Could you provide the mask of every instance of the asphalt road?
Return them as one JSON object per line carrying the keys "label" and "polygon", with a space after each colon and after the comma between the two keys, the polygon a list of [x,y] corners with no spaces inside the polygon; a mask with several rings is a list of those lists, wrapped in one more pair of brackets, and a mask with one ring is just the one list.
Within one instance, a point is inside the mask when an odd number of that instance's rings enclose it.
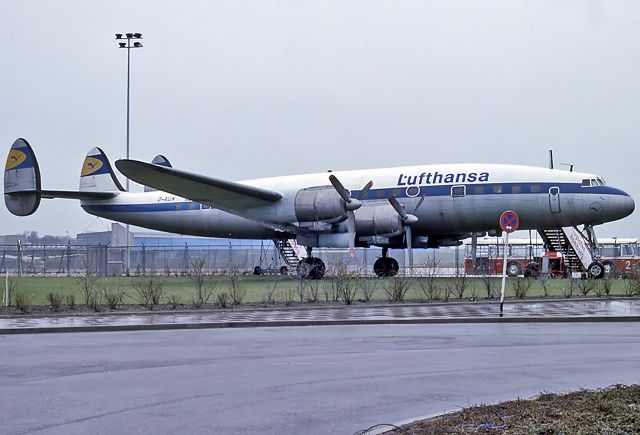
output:
{"label": "asphalt road", "polygon": [[561,392],[581,388],[640,382],[640,332],[636,323],[527,323],[523,324],[462,324],[390,325],[111,332],[59,334],[0,335],[0,433],[112,434],[117,433],[174,434],[178,433],[257,434],[349,434],[377,423],[389,423],[481,402],[492,402],[534,395],[544,390]]}

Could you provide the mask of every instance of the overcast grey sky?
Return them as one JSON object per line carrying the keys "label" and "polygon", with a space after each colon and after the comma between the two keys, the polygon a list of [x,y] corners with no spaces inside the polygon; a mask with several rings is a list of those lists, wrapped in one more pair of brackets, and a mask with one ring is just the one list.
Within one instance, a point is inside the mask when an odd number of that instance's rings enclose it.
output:
{"label": "overcast grey sky", "polygon": [[[638,166],[640,135],[640,2],[634,1],[298,1],[0,1],[0,50],[3,60],[0,75],[0,142],[7,150],[16,137],[25,137],[34,147],[40,163],[44,188],[76,189],[84,154],[93,146],[102,146],[112,161],[125,155],[126,51],[117,49],[114,32],[143,32],[145,48],[132,52],[131,157],[148,160],[160,152],[166,155],[175,166],[220,177],[240,179],[317,171],[456,162],[492,162],[547,166],[547,149],[554,148],[557,162],[571,162],[577,170],[596,172],[640,201]],[[0,206],[1,233],[15,233],[30,229],[54,234],[104,228],[73,201],[44,201],[36,215],[19,219]],[[598,228],[600,236],[639,236],[637,212],[625,220]]]}

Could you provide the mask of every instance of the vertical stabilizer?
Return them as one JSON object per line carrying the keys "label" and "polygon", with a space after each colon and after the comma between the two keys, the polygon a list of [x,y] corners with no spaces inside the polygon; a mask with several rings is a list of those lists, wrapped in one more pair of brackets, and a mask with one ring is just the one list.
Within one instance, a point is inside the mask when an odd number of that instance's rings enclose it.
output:
{"label": "vertical stabilizer", "polygon": [[[172,167],[172,166],[168,159],[163,155],[157,155],[151,162],[151,163],[162,166],[168,167]],[[158,190],[154,188],[149,186],[145,186],[144,189],[145,192],[156,191]]]}
{"label": "vertical stabilizer", "polygon": [[81,173],[79,190],[82,192],[102,192],[125,191],[117,178],[105,153],[100,148],[96,147],[88,152],[83,163]]}
{"label": "vertical stabilizer", "polygon": [[34,153],[30,145],[25,139],[19,138],[13,143],[6,161],[4,176],[4,195],[6,207],[12,214],[20,216],[27,216],[35,212],[39,205],[41,200],[41,181],[39,167]]}

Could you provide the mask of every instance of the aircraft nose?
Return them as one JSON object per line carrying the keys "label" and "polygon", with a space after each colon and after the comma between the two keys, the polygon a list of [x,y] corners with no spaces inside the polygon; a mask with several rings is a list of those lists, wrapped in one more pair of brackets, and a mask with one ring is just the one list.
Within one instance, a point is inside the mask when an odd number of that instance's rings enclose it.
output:
{"label": "aircraft nose", "polygon": [[624,206],[626,214],[625,216],[628,216],[632,214],[635,208],[635,203],[632,197],[628,195],[625,199],[625,202]]}

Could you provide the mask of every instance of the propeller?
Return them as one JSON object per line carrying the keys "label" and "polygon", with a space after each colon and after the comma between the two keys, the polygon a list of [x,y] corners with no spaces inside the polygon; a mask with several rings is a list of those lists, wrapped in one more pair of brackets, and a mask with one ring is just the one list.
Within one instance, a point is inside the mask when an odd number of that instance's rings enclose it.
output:
{"label": "propeller", "polygon": [[411,226],[412,226],[418,222],[418,218],[414,214],[421,206],[425,198],[424,194],[416,205],[411,214],[407,213],[402,205],[394,196],[389,196],[388,201],[401,218],[402,225],[404,226],[405,239],[409,253],[409,259],[410,269],[413,270],[412,234]]}
{"label": "propeller", "polygon": [[344,205],[347,217],[347,229],[349,236],[349,252],[351,257],[355,256],[355,237],[356,225],[354,211],[358,209],[362,206],[361,200],[367,195],[373,184],[372,179],[367,183],[360,192],[357,198],[352,197],[350,193],[343,185],[334,174],[329,176],[330,182],[336,191],[344,201]]}

